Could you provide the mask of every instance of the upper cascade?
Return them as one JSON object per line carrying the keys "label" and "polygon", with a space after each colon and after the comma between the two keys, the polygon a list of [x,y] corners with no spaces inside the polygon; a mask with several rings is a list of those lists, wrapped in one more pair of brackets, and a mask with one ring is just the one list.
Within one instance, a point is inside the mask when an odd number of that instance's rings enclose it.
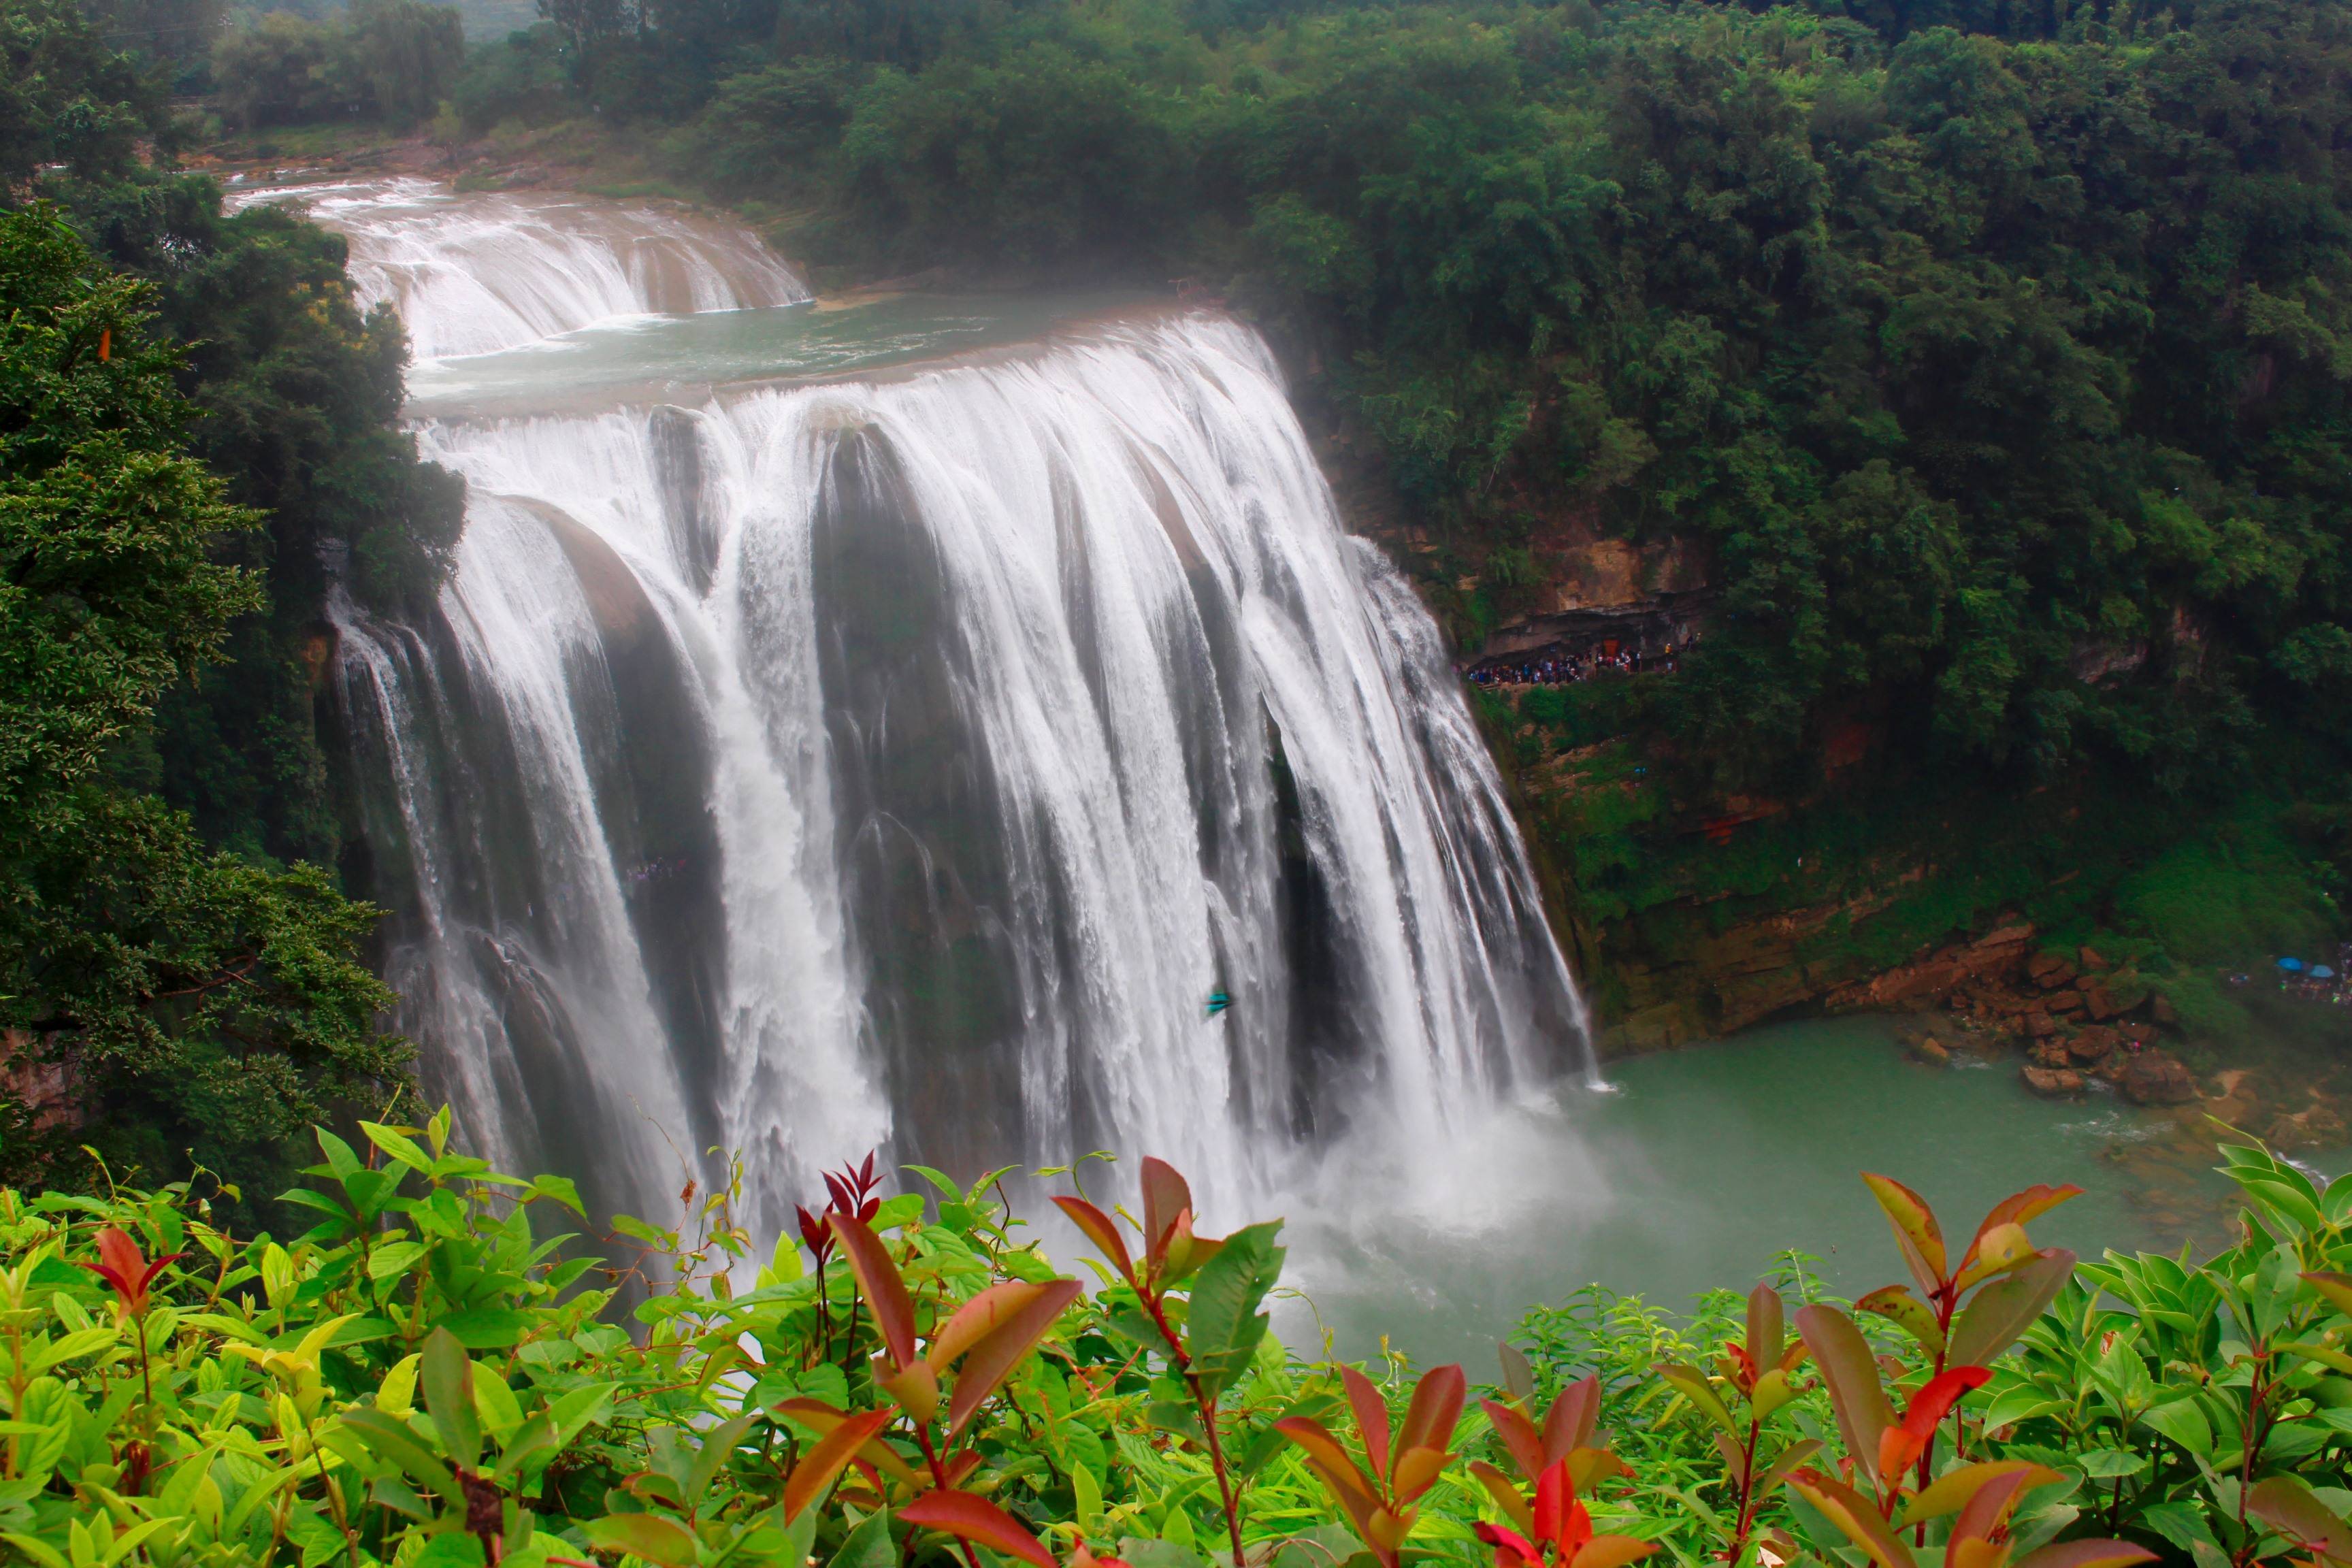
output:
{"label": "upper cascade", "polygon": [[678,206],[614,203],[551,192],[457,194],[430,181],[400,178],[231,192],[232,205],[292,200],[305,205],[314,220],[346,236],[350,247],[349,272],[362,309],[387,300],[400,312],[418,361],[498,353],[621,318],[736,310],[796,303],[810,298],[800,279],[747,228]]}

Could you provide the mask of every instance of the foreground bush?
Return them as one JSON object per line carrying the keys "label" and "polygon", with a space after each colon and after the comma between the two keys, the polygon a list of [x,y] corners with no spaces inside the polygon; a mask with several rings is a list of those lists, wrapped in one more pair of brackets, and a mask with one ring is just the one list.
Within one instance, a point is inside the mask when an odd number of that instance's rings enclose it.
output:
{"label": "foreground bush", "polygon": [[2087,1265],[2030,1242],[2025,1226],[2075,1189],[2035,1187],[2004,1203],[1958,1247],[1907,1188],[1871,1176],[1912,1279],[1832,1306],[1801,1278],[1707,1301],[1688,1326],[1598,1291],[1532,1316],[1503,1354],[1500,1387],[1474,1392],[1461,1370],[1306,1366],[1271,1338],[1262,1307],[1283,1263],[1276,1223],[1202,1237],[1181,1175],[1145,1161],[1139,1220],[1073,1195],[1055,1200],[1096,1249],[1092,1296],[1018,1237],[993,1176],[967,1190],[918,1167],[934,1191],[882,1197],[870,1157],[759,1265],[725,1191],[694,1201],[683,1232],[623,1220],[593,1258],[560,1227],[581,1214],[568,1182],[509,1178],[449,1149],[446,1111],[425,1130],[364,1124],[366,1158],[330,1133],[296,1203],[320,1222],[293,1242],[231,1237],[210,1221],[220,1194],[188,1184],[111,1199],[0,1194],[0,1538],[11,1557],[48,1568],[239,1564],[693,1568],[1098,1563],[1116,1551],[1134,1568],[1192,1568],[1240,1556],[1277,1568],[1390,1568],[1429,1558],[1507,1568],[1620,1568],[1642,1557],[1886,1568],[2102,1568],[2168,1556],[2215,1568],[2288,1556],[2352,1562],[2345,1471],[2352,1445],[2352,1177],[2326,1190],[2259,1148],[2224,1151],[2245,1203],[2245,1242],[2201,1267],[2147,1256]]}

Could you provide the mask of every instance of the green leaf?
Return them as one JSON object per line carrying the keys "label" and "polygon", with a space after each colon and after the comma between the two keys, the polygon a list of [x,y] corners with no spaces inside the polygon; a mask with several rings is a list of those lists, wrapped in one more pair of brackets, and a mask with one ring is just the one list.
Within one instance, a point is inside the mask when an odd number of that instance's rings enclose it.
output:
{"label": "green leaf", "polygon": [[358,1124],[371,1142],[389,1157],[424,1174],[431,1175],[433,1163],[431,1158],[403,1132],[394,1128],[362,1121]]}
{"label": "green leaf", "polygon": [[2169,1501],[2152,1505],[2140,1510],[2138,1517],[2139,1522],[2185,1552],[2193,1552],[2199,1543],[2210,1547],[2219,1547],[2203,1510],[2195,1504],[2184,1501]]}
{"label": "green leaf", "polygon": [[425,1243],[411,1240],[390,1243],[376,1248],[369,1255],[367,1272],[371,1279],[378,1281],[407,1273],[422,1260],[426,1251]]}
{"label": "green leaf", "polygon": [[890,1536],[888,1510],[883,1509],[867,1517],[851,1531],[831,1560],[828,1568],[896,1568],[899,1553]]}
{"label": "green leaf", "polygon": [[430,1414],[451,1460],[463,1469],[475,1468],[482,1447],[483,1436],[475,1402],[472,1366],[459,1341],[445,1329],[436,1329],[423,1348],[418,1378]]}
{"label": "green leaf", "polygon": [[425,1440],[406,1424],[373,1409],[361,1406],[347,1410],[341,1417],[342,1425],[373,1453],[397,1466],[413,1478],[458,1507],[464,1507],[465,1494],[447,1463],[426,1446]]}
{"label": "green leaf", "polygon": [[42,1568],[71,1568],[66,1557],[53,1547],[33,1536],[16,1532],[0,1533],[0,1538],[31,1559]]}
{"label": "green leaf", "polygon": [[961,1201],[964,1196],[964,1188],[942,1172],[927,1165],[909,1163],[901,1168],[911,1171],[929,1183],[949,1201]]}
{"label": "green leaf", "polygon": [[706,1435],[686,1477],[684,1498],[690,1514],[698,1510],[704,1494],[743,1441],[759,1416],[756,1412],[712,1428]]}
{"label": "green leaf", "polygon": [[2032,1418],[2066,1409],[2066,1402],[2052,1397],[2042,1390],[2030,1384],[2018,1384],[2001,1390],[1986,1407],[1982,1419],[1986,1430],[1996,1430]]}
{"label": "green leaf", "polygon": [[1742,1436],[1741,1429],[1722,1400],[1701,1372],[1685,1363],[1667,1363],[1654,1368],[1655,1373],[1685,1398],[1701,1415],[1736,1440]]}
{"label": "green leaf", "polygon": [[468,1350],[502,1349],[515,1344],[534,1324],[533,1315],[511,1309],[497,1307],[478,1307],[463,1310],[441,1320],[438,1326]]}
{"label": "green leaf", "polygon": [[545,1199],[551,1200],[584,1216],[586,1212],[574,1183],[571,1178],[554,1175],[543,1174],[535,1177],[524,1196],[525,1202]]}
{"label": "green leaf", "polygon": [[1281,1220],[1253,1225],[1231,1235],[1192,1280],[1185,1335],[1187,1350],[1205,1393],[1213,1398],[1245,1370],[1265,1331],[1269,1319],[1256,1310],[1279,1277],[1286,1251],[1275,1244]]}
{"label": "green leaf", "polygon": [[583,1523],[580,1527],[593,1546],[621,1551],[664,1568],[694,1568],[699,1556],[694,1537],[681,1525],[667,1519],[646,1513],[615,1514]]}
{"label": "green leaf", "polygon": [[1981,1286],[1952,1321],[1947,1364],[1986,1366],[2010,1348],[2063,1288],[2074,1269],[2075,1254],[2062,1248],[2052,1248],[2009,1274]]}
{"label": "green leaf", "polygon": [[2181,1398],[2154,1406],[2142,1415],[2141,1423],[2191,1454],[2206,1459],[2214,1457],[2214,1437],[2207,1418],[2193,1398]]}
{"label": "green leaf", "polygon": [[1118,1556],[1132,1568],[1208,1568],[1206,1562],[1196,1550],[1167,1541],[1129,1537],[1119,1542]]}
{"label": "green leaf", "polygon": [[485,1555],[481,1541],[473,1535],[452,1531],[431,1537],[425,1547],[409,1564],[409,1568],[484,1568]]}
{"label": "green leaf", "polygon": [[870,1224],[877,1233],[896,1228],[921,1218],[925,1201],[920,1194],[902,1194],[882,1201]]}
{"label": "green leaf", "polygon": [[2125,1479],[2140,1474],[2148,1468],[2149,1461],[2145,1455],[2117,1449],[2092,1448],[2076,1455],[2072,1462],[2086,1478],[2096,1480]]}

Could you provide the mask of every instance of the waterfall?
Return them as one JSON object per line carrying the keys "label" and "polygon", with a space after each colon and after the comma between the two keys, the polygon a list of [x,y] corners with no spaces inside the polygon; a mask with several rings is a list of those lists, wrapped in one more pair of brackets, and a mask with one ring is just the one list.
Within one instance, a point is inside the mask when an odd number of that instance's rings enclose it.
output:
{"label": "waterfall", "polygon": [[429,1079],[491,1157],[575,1173],[597,1205],[659,1214],[710,1148],[743,1155],[763,1225],[779,1227],[819,1166],[875,1148],[961,1174],[1108,1149],[1173,1159],[1211,1199],[1239,1204],[1363,1118],[1432,1148],[1497,1098],[1589,1063],[1583,1008],[1550,931],[1498,781],[1429,616],[1376,548],[1346,533],[1264,343],[1227,318],[1133,312],[1022,350],[865,381],[722,387],[691,402],[518,417],[437,416],[416,426],[425,452],[467,478],[470,509],[453,577],[422,625],[383,624],[339,601],[341,700],[357,753],[379,901],[393,910],[390,971]]}
{"label": "waterfall", "polygon": [[402,316],[415,359],[428,361],[512,349],[620,317],[731,310],[798,302],[809,297],[792,271],[740,227],[669,206],[602,202],[557,193],[524,192],[459,196],[426,180],[402,179],[230,192],[229,204],[299,200],[316,221],[343,233],[349,245],[348,272],[361,309],[389,301]]}

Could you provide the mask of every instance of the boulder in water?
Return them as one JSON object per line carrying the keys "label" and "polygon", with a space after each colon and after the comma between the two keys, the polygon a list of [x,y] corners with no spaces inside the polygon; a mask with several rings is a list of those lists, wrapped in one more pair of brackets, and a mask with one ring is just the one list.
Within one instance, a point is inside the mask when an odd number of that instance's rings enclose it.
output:
{"label": "boulder in water", "polygon": [[1925,1064],[1938,1067],[1950,1067],[1952,1059],[1951,1050],[1933,1035],[1922,1035],[1911,1042],[1909,1049],[1912,1058]]}
{"label": "boulder in water", "polygon": [[2028,1065],[2021,1069],[2021,1075],[2027,1087],[2035,1093],[2046,1098],[2070,1098],[2084,1092],[2085,1081],[2081,1074],[2070,1068],[2036,1067]]}
{"label": "boulder in water", "polygon": [[2263,1134],[2265,1142],[2277,1150],[2338,1146],[2346,1141],[2348,1132],[2346,1120],[2334,1105],[2315,1096],[2313,1102],[2300,1113],[2277,1117]]}
{"label": "boulder in water", "polygon": [[2178,1105],[2198,1099],[2196,1081],[2187,1067],[2176,1057],[2162,1049],[2148,1049],[2130,1058],[2120,1082],[2124,1093],[2136,1103],[2146,1105]]}

